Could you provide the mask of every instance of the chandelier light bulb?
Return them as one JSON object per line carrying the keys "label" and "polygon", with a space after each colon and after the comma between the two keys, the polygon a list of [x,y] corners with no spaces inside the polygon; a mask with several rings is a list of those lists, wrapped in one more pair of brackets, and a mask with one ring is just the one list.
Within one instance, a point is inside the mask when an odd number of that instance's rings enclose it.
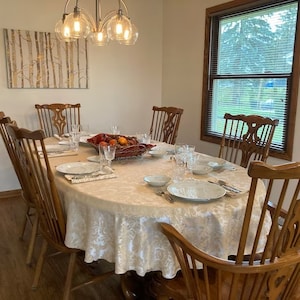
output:
{"label": "chandelier light bulb", "polygon": [[135,25],[132,22],[132,28],[131,32],[129,31],[125,31],[124,34],[124,39],[119,41],[120,44],[125,45],[134,45],[136,42],[138,38],[138,31]]}
{"label": "chandelier light bulb", "polygon": [[56,25],[55,28],[55,32],[58,39],[65,42],[72,42],[76,40],[72,38],[71,37],[70,32],[70,28],[64,24],[65,23],[61,20],[59,20]]}
{"label": "chandelier light bulb", "polygon": [[120,41],[125,39],[124,36],[124,32],[129,32],[126,34],[131,35],[132,28],[131,25],[131,21],[125,16],[123,14],[121,10],[119,10],[118,13],[109,20],[107,25],[107,29],[109,37],[112,40]]}
{"label": "chandelier light bulb", "polygon": [[73,38],[77,39],[81,38],[85,38],[88,36],[92,29],[92,25],[89,20],[89,17],[85,15],[86,14],[79,9],[80,8],[75,8],[73,13],[68,14],[64,22],[66,26],[70,28],[70,36]]}

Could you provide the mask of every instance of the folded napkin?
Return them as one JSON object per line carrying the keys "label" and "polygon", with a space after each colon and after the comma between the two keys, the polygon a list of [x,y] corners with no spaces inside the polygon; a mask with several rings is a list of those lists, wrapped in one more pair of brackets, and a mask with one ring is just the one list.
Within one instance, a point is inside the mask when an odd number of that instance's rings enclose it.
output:
{"label": "folded napkin", "polygon": [[113,178],[117,177],[116,174],[112,173],[106,173],[110,171],[100,171],[89,174],[83,175],[72,175],[66,174],[65,177],[68,180],[72,183],[82,183],[87,182],[100,180]]}

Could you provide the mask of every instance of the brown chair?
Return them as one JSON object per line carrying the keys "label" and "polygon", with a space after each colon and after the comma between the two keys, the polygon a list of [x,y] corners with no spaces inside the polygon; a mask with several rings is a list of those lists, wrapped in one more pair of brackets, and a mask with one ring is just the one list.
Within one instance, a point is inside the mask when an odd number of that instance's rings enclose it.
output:
{"label": "brown chair", "polygon": [[[44,142],[45,136],[43,130],[31,131],[25,129],[21,129],[12,125],[8,125],[7,129],[15,144],[19,159],[22,165],[22,171],[27,177],[28,185],[31,189],[31,193],[36,195],[35,199],[37,212],[39,216],[40,224],[40,228],[43,238],[42,247],[36,268],[32,287],[33,289],[37,287],[45,258],[49,246],[60,252],[70,255],[67,274],[66,277],[63,298],[65,300],[70,298],[70,292],[79,288],[106,278],[114,273],[114,270],[96,276],[85,282],[73,286],[73,277],[77,260],[83,259],[82,251],[66,247],[64,243],[66,228],[65,218],[61,201],[54,180],[54,176],[51,170]],[[41,147],[43,155],[39,155],[38,147]],[[89,266],[83,262],[80,266]]]}
{"label": "brown chair", "polygon": [[[238,249],[233,261],[215,257],[195,247],[186,239],[170,224],[161,223],[162,232],[167,236],[181,266],[181,272],[174,280],[168,280],[158,276],[152,285],[152,287],[156,294],[157,299],[167,299],[171,297],[175,299],[220,299],[224,300],[231,299],[237,300],[258,299],[286,300],[299,299],[300,269],[300,202],[299,198],[300,184],[300,163],[290,163],[278,166],[272,166],[260,161],[250,163],[248,174],[252,179],[243,223],[240,236]],[[267,181],[266,186],[267,190],[260,216],[252,216],[252,208],[257,185],[259,178]],[[271,225],[265,237],[267,242],[258,250],[258,243],[262,235],[262,229],[266,215],[269,214],[269,198],[276,189],[277,206],[273,206],[271,217]],[[248,237],[248,230],[254,217],[258,222],[256,236]],[[288,208],[282,225],[278,226],[278,220],[281,215],[283,205]],[[251,238],[251,253],[246,253],[245,249],[247,238]]]}
{"label": "brown chair", "polygon": [[269,154],[270,147],[275,129],[279,122],[277,119],[273,120],[269,118],[256,115],[233,115],[226,113],[224,116],[225,122],[224,129],[219,152],[219,157],[223,158],[228,161],[238,164],[243,167],[247,167],[250,160],[255,160],[266,161]]}
{"label": "brown chair", "polygon": [[153,113],[152,120],[150,130],[151,138],[154,140],[164,142],[171,144],[175,144],[178,132],[181,117],[183,113],[183,109],[174,107],[161,107],[153,106],[152,111],[153,109]]}
{"label": "brown chair", "polygon": [[32,226],[29,244],[26,257],[26,263],[31,265],[34,247],[37,234],[38,230],[38,217],[36,216],[34,199],[30,193],[26,184],[26,180],[24,179],[20,170],[21,167],[17,158],[14,144],[12,140],[7,131],[7,124],[16,124],[16,122],[12,121],[9,116],[5,116],[4,112],[0,112],[0,133],[2,137],[9,156],[22,189],[22,198],[25,200],[26,208],[20,234],[20,239],[23,239],[26,227],[29,222]]}
{"label": "brown chair", "polygon": [[52,104],[44,104],[42,105],[36,104],[35,107],[37,111],[41,129],[43,129],[47,138],[55,135],[54,134],[61,136],[66,133],[70,132],[72,128],[72,124],[80,124],[80,110],[81,104],[70,104],[54,103]]}

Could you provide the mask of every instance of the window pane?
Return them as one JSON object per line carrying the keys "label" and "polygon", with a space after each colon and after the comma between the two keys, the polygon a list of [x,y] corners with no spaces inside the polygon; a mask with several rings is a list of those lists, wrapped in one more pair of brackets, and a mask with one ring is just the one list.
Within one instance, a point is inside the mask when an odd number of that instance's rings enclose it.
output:
{"label": "window pane", "polygon": [[279,157],[284,157],[287,153],[291,157],[291,142],[287,140],[293,136],[287,133],[293,132],[295,124],[290,108],[295,106],[296,97],[294,92],[293,103],[291,98],[292,90],[292,84],[298,83],[293,72],[294,51],[298,5],[298,1],[285,1],[279,2],[267,1],[258,8],[254,1],[252,6],[243,11],[239,7],[239,0],[234,8],[233,0],[232,4],[224,5],[224,12],[217,9],[215,14],[211,9],[210,21],[206,21],[212,26],[205,32],[211,34],[210,44],[206,45],[208,60],[205,67],[210,71],[204,73],[207,78],[207,90],[203,92],[203,104],[201,137],[205,140],[219,142],[216,137],[220,137],[223,133],[224,122],[223,118],[225,113],[236,114],[254,114],[268,117],[274,119],[279,119],[279,124],[276,128],[272,143],[271,149],[277,151]]}
{"label": "window pane", "polygon": [[291,73],[293,55],[296,19],[297,13],[297,3],[278,6],[245,14],[221,19],[219,26],[218,69],[216,74],[253,74],[276,73]]}
{"label": "window pane", "polygon": [[247,79],[222,79],[214,80],[213,86],[212,105],[210,108],[210,112],[209,119],[211,120],[209,130],[209,134],[220,136],[223,134],[224,122],[223,116],[227,111],[234,115],[237,114],[244,114],[248,115],[253,114],[271,118],[274,119],[279,119],[279,124],[276,128],[272,143],[272,147],[281,150],[283,149],[286,125],[288,103],[287,94],[287,88],[288,82],[287,78],[279,78],[255,79],[251,78]]}

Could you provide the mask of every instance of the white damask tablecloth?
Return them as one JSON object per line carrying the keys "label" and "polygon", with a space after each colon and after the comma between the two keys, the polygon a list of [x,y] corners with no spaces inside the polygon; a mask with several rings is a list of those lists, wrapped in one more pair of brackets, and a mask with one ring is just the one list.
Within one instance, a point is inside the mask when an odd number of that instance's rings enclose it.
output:
{"label": "white damask tablecloth", "polygon": [[[146,184],[143,180],[145,175],[162,174],[172,176],[172,161],[169,156],[157,159],[146,155],[139,159],[113,161],[113,166],[116,178],[76,184],[72,184],[61,174],[54,169],[58,164],[75,161],[85,161],[88,156],[96,155],[95,149],[81,145],[78,156],[70,156],[50,158],[55,175],[57,185],[63,201],[67,218],[67,227],[65,243],[68,247],[81,249],[85,251],[85,261],[90,262],[102,259],[115,263],[115,271],[118,275],[130,270],[135,270],[139,276],[144,276],[147,272],[161,270],[165,278],[173,278],[179,269],[179,265],[166,237],[160,232],[158,222],[167,222],[171,224],[196,246],[209,253],[222,258],[237,252],[238,241],[246,202],[249,194],[245,193],[234,198],[226,196],[209,203],[199,203],[183,201],[177,201],[170,203],[162,197],[155,194],[154,189]],[[233,170],[231,168],[209,174],[225,180],[244,191],[249,189],[250,180],[245,169],[238,167]],[[256,200],[254,211],[259,215],[260,207],[265,191],[262,181],[257,191]],[[194,176],[195,179],[208,180],[208,176]],[[254,225],[256,221],[254,217],[252,221]]]}

